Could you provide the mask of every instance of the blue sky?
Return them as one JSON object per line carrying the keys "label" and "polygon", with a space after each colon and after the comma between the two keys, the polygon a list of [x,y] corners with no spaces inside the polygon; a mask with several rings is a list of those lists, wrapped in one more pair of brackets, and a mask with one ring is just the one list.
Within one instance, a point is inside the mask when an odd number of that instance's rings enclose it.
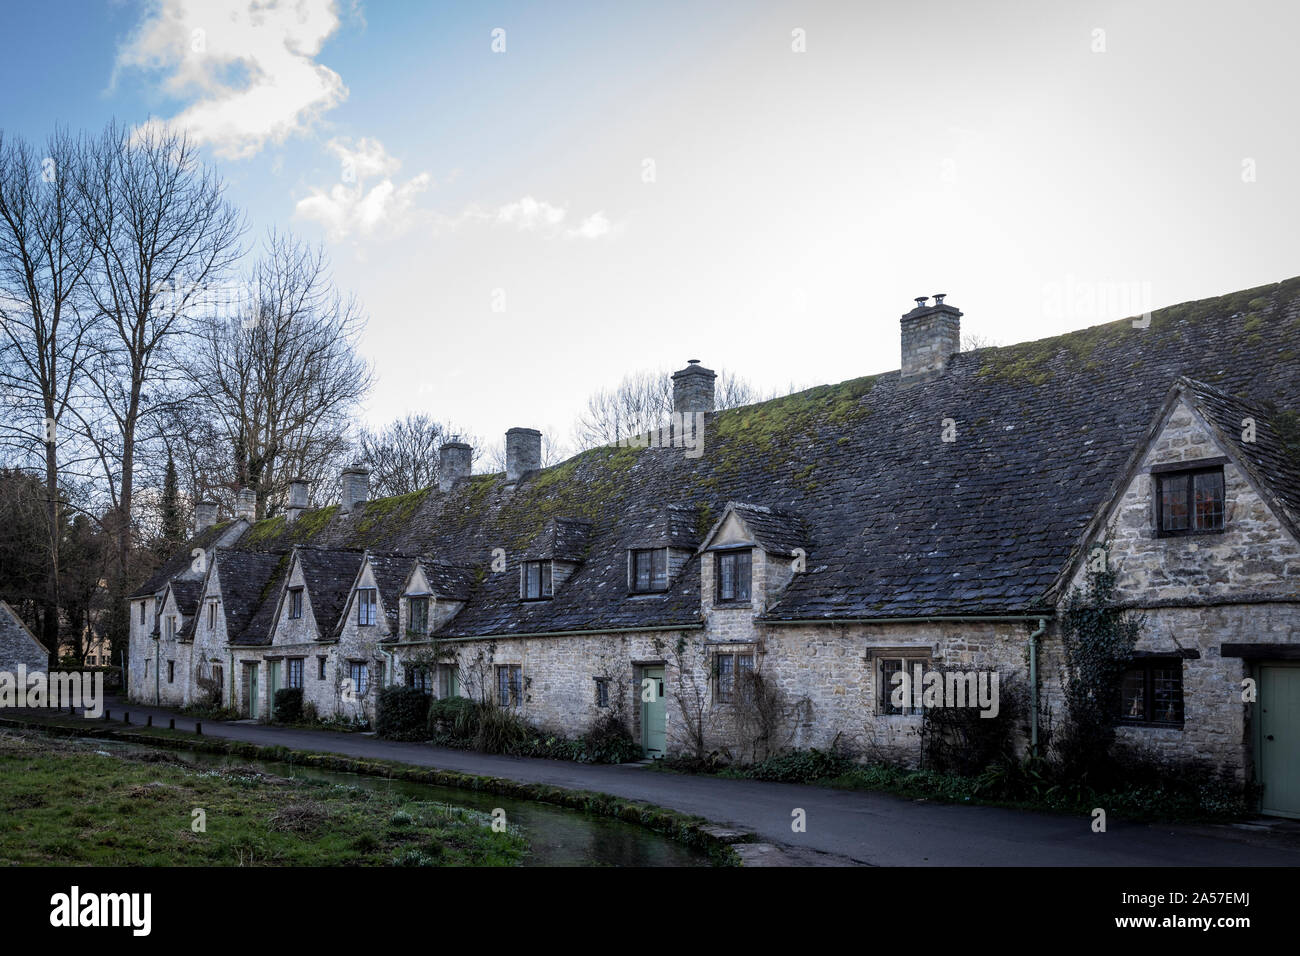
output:
{"label": "blue sky", "polygon": [[[739,373],[765,389],[826,382],[898,367],[898,318],[918,295],[946,291],[969,332],[1008,344],[1297,274],[1300,149],[1291,48],[1300,14],[1287,3],[654,3],[453,4],[163,0],[159,2],[16,5],[6,13],[10,42],[0,63],[0,128],[39,140],[55,123],[95,130],[111,118],[134,125],[152,117],[188,125],[250,219],[252,241],[272,226],[327,244],[340,286],[357,294],[371,318],[362,346],[379,375],[363,421],[373,425],[414,410],[453,420],[491,440],[513,425],[548,427],[564,438],[587,393],[641,367],[679,368],[690,357]],[[492,51],[494,29],[505,30],[505,51]]]}

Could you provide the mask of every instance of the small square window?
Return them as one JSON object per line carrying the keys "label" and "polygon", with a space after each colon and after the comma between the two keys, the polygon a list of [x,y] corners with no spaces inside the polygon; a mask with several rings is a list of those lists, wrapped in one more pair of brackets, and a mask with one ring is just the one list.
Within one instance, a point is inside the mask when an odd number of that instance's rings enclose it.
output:
{"label": "small square window", "polygon": [[667,555],[667,548],[636,550],[631,552],[630,582],[632,591],[636,593],[653,592],[666,590],[668,586]]}
{"label": "small square window", "polygon": [[1160,535],[1180,535],[1221,532],[1224,528],[1226,507],[1223,467],[1217,467],[1163,472],[1154,475],[1157,500],[1157,530]]}
{"label": "small square window", "polygon": [[547,599],[553,597],[552,578],[552,566],[550,561],[529,561],[522,564],[522,597],[527,600],[534,600]]}
{"label": "small square window", "polygon": [[930,670],[931,663],[928,658],[916,656],[883,656],[877,658],[877,698],[878,712],[883,715],[912,715],[921,713],[920,709],[915,706],[913,694],[909,693],[909,699],[901,706],[895,703],[894,696],[897,689],[903,685],[903,679],[900,675],[905,673],[912,683],[907,686],[910,691],[916,682],[916,670],[919,665],[922,675]]}
{"label": "small square window", "polygon": [[1120,688],[1119,718],[1122,723],[1175,727],[1182,727],[1184,718],[1183,699],[1182,659],[1141,659],[1133,661],[1123,675]]}
{"label": "small square window", "polygon": [[747,549],[742,551],[721,552],[716,555],[716,601],[720,603],[731,602],[743,602],[751,600],[751,552]]}
{"label": "small square window", "polygon": [[743,672],[752,672],[754,665],[753,650],[748,649],[741,651],[715,651],[712,673],[713,679],[713,694],[715,703],[726,704],[732,701],[737,675]]}

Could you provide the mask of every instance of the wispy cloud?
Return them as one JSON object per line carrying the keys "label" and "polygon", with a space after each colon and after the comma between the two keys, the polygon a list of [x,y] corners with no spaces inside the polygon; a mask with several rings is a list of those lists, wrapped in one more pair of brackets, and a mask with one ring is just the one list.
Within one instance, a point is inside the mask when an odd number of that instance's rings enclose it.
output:
{"label": "wispy cloud", "polygon": [[616,233],[618,229],[601,210],[584,218],[578,226],[570,228],[565,225],[569,215],[566,208],[529,196],[488,210],[479,205],[470,205],[455,216],[440,216],[435,220],[439,229],[455,229],[474,223],[511,227],[520,232],[536,234],[546,238],[597,239]]}
{"label": "wispy cloud", "polygon": [[[328,189],[314,188],[310,195],[297,202],[294,216],[323,225],[331,239],[337,240],[349,237],[369,238],[377,236],[392,237],[405,231],[420,218],[414,204],[416,197],[432,185],[432,177],[425,171],[399,184],[392,177],[400,167],[400,161],[390,155],[379,140],[361,137],[354,145],[348,137],[331,139],[326,146],[340,161],[340,182]],[[367,183],[381,176],[379,182],[367,187]]]}
{"label": "wispy cloud", "polygon": [[130,68],[156,71],[162,75],[162,87],[170,96],[193,102],[170,120],[226,158],[246,158],[259,152],[268,142],[281,142],[291,135],[307,130],[322,114],[341,103],[349,93],[339,74],[314,60],[326,39],[337,30],[340,20],[333,0],[155,0],[138,28],[119,48],[115,71]]}

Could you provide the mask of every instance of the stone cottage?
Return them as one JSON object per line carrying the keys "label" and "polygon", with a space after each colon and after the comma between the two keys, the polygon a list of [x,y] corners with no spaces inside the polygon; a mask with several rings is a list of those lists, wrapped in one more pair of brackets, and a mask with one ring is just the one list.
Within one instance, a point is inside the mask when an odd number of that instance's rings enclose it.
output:
{"label": "stone cottage", "polygon": [[[540,726],[575,735],[606,714],[624,722],[649,754],[704,749],[751,757],[756,744],[753,722],[736,700],[741,677],[757,674],[781,703],[779,726],[764,728],[763,746],[832,747],[916,759],[922,707],[893,695],[901,674],[938,669],[1001,674],[1030,697],[1021,746],[1032,748],[1060,715],[1062,603],[1099,563],[1115,572],[1118,599],[1146,621],[1116,705],[1122,743],[1171,762],[1207,762],[1236,779],[1262,782],[1264,811],[1300,817],[1300,278],[1011,347],[959,352],[961,312],[938,295],[901,315],[901,369],[727,411],[714,411],[713,373],[695,361],[674,375],[675,422],[647,440],[592,450],[542,470],[539,433],[522,427],[508,432],[505,474],[470,476],[468,446],[444,445],[440,486],[398,498],[370,500],[364,465],[346,470],[340,504],[308,510],[306,486],[295,486],[286,514],[256,522],[243,498],[234,520],[217,523],[214,505],[198,505],[195,538],[132,596],[130,690],[135,699],[179,704],[204,698],[264,719],[279,686],[301,687],[319,714],[372,718],[376,689],[396,682],[496,702]],[[702,441],[684,450],[683,431]]]}
{"label": "stone cottage", "polygon": [[46,673],[49,662],[49,651],[32,633],[15,610],[6,601],[0,600],[0,672],[17,675],[21,666],[27,674]]}

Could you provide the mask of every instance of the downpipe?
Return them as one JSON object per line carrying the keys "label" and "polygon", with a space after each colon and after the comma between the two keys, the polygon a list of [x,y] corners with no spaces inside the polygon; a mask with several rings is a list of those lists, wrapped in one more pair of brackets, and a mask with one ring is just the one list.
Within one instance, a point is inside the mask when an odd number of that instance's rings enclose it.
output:
{"label": "downpipe", "polygon": [[1039,628],[1028,636],[1031,693],[1031,753],[1034,758],[1039,757],[1038,726],[1039,704],[1038,659],[1038,640],[1045,632],[1047,628],[1047,622],[1045,618],[1039,618]]}

